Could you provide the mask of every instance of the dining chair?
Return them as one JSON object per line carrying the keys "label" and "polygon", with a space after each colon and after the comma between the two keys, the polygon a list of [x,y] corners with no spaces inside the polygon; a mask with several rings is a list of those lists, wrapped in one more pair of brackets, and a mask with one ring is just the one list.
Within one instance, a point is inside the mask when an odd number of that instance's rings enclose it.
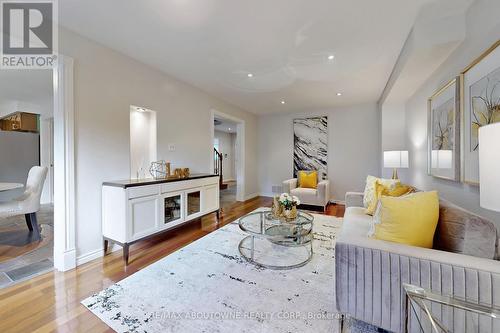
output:
{"label": "dining chair", "polygon": [[0,218],[5,218],[24,214],[29,231],[33,231],[37,239],[41,239],[39,224],[38,226],[36,214],[40,208],[40,200],[43,187],[46,177],[48,169],[46,167],[34,166],[29,171],[24,193],[19,197],[7,202],[0,202]]}

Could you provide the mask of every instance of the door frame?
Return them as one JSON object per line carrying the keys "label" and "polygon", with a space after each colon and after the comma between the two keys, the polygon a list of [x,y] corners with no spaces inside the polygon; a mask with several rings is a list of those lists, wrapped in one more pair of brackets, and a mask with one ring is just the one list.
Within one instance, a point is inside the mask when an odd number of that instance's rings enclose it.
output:
{"label": "door frame", "polygon": [[236,141],[238,149],[236,149],[236,158],[235,169],[237,182],[236,201],[245,201],[245,122],[244,120],[219,111],[215,109],[210,109],[210,122],[209,127],[211,140],[209,150],[211,155],[210,162],[210,172],[214,173],[213,151],[214,133],[215,128],[214,124],[215,116],[235,122],[237,124],[236,129]]}
{"label": "door frame", "polygon": [[66,271],[76,267],[75,212],[75,148],[74,87],[74,61],[70,56],[58,55],[57,66],[53,70],[54,126],[53,146],[54,152],[54,267],[60,271]]}
{"label": "door frame", "polygon": [[41,203],[46,204],[54,204],[54,182],[53,184],[54,176],[53,168],[54,164],[54,141],[53,134],[54,120],[53,115],[49,118],[40,120],[40,166],[46,166],[48,169],[47,176],[42,193],[41,199],[42,197]]}

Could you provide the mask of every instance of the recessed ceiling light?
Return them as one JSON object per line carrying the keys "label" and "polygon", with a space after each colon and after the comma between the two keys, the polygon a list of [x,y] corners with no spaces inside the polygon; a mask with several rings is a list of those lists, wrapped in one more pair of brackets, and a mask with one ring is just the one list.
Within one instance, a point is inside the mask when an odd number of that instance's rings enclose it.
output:
{"label": "recessed ceiling light", "polygon": [[281,104],[285,104],[285,101],[283,100],[282,99]]}
{"label": "recessed ceiling light", "polygon": [[334,55],[329,55],[328,58],[328,60],[333,60],[334,59]]}
{"label": "recessed ceiling light", "polygon": [[342,96],[342,93],[339,92],[338,94],[337,92],[337,96]]}
{"label": "recessed ceiling light", "polygon": [[231,128],[228,128],[229,131],[231,131]]}
{"label": "recessed ceiling light", "polygon": [[253,74],[252,73],[248,73],[247,76],[248,78],[252,78],[253,76]]}

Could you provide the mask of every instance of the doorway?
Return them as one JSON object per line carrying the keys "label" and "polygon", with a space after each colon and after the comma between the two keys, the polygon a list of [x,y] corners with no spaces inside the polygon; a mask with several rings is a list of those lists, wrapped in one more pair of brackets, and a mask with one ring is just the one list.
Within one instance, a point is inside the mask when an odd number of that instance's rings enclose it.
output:
{"label": "doorway", "polygon": [[[0,153],[0,183],[17,184],[17,188],[7,188],[0,192],[0,250],[0,289],[31,278],[54,268],[54,181],[53,167],[54,163],[54,86],[52,70],[13,70],[2,72],[0,79]],[[41,207],[28,218],[24,212],[17,214],[6,212],[1,207],[7,207],[10,202],[22,201],[27,186],[28,174],[34,166],[47,167],[47,176],[43,179],[39,177],[33,177],[33,184],[41,184],[42,190],[38,198]]]}
{"label": "doorway", "polygon": [[244,201],[244,136],[245,124],[243,120],[214,110],[212,110],[212,115],[210,121],[212,144],[210,148],[212,153],[211,171],[220,176],[220,181],[219,185],[220,191],[220,203],[223,210],[228,208],[232,205],[239,201]]}

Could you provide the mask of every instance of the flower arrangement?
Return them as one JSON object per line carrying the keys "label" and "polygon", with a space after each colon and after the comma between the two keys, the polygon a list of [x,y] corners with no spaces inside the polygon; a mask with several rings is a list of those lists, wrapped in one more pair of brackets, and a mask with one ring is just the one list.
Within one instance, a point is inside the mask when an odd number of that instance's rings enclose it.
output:
{"label": "flower arrangement", "polygon": [[283,218],[286,220],[292,220],[296,218],[298,213],[297,210],[297,206],[300,205],[300,200],[296,196],[292,196],[288,193],[284,193],[279,196],[275,196],[273,201],[272,210],[272,215],[276,218]]}
{"label": "flower arrangement", "polygon": [[282,193],[279,197],[279,202],[282,207],[286,210],[291,210],[292,208],[297,206],[300,205],[300,201],[298,197],[294,196],[289,195],[291,194],[286,193]]}

